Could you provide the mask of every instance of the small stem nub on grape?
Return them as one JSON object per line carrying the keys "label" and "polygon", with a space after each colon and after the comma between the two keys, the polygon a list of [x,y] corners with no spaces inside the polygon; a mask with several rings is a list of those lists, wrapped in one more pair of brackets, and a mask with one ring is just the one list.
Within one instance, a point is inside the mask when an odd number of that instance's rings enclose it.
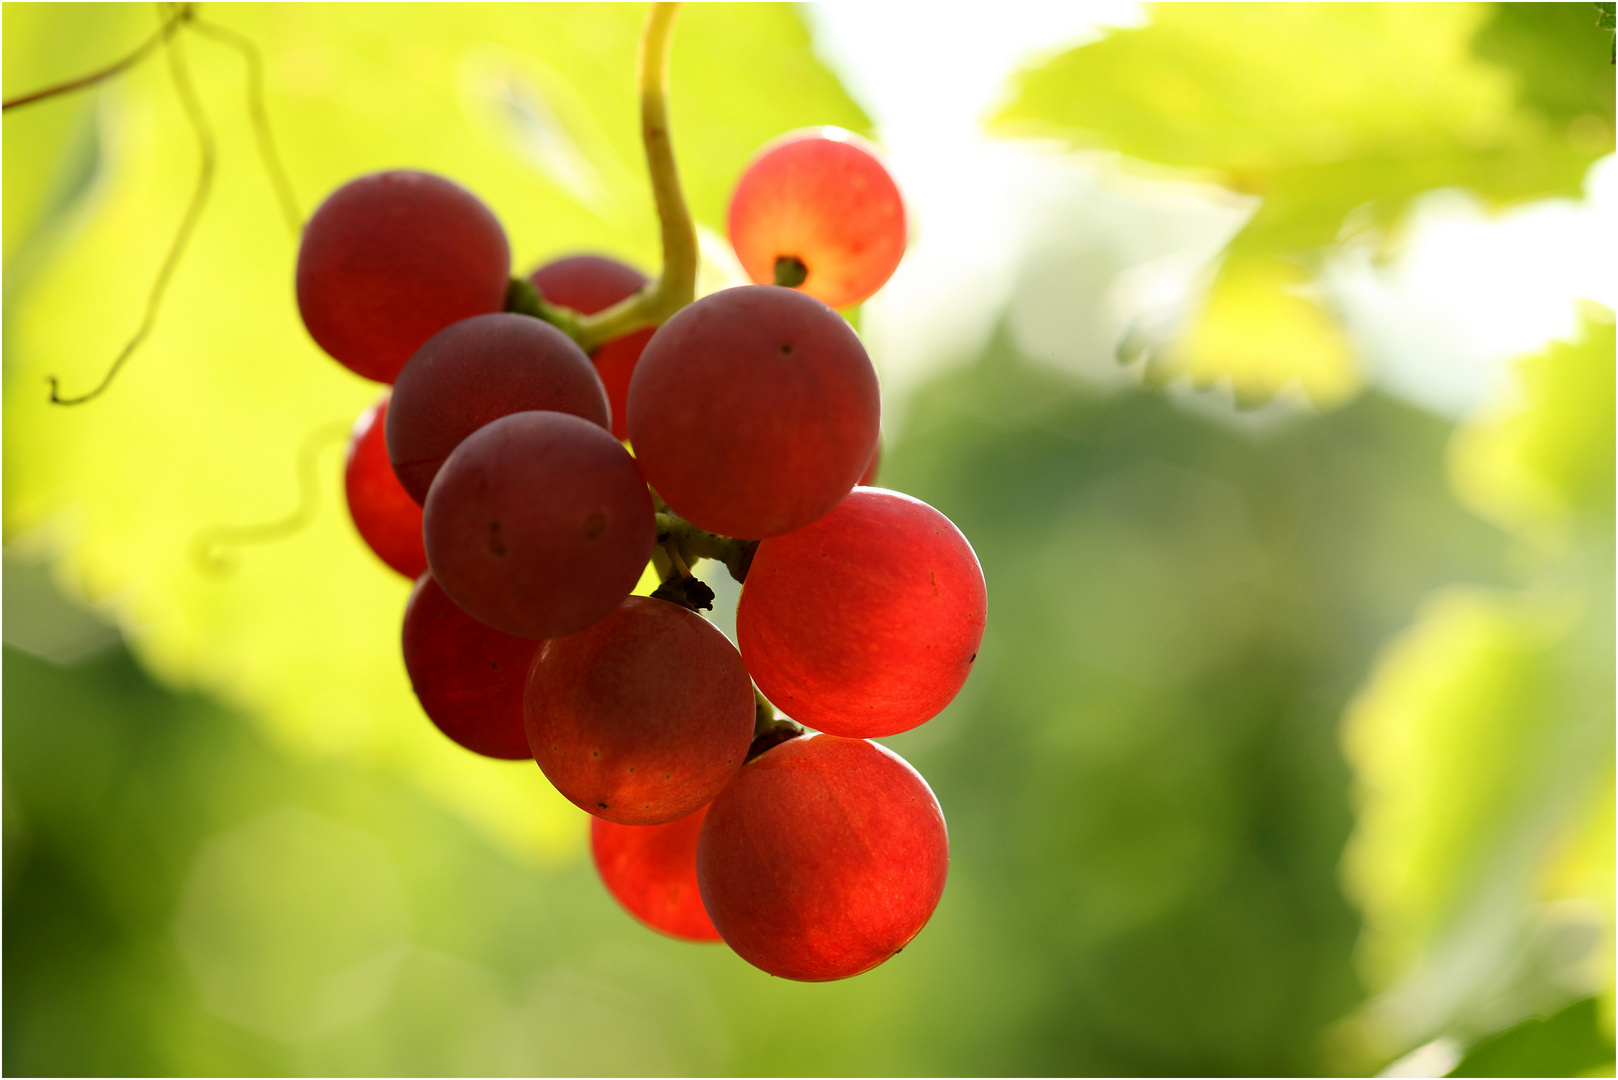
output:
{"label": "small stem nub on grape", "polygon": [[808,267],[796,256],[783,255],[776,258],[774,266],[774,283],[779,286],[796,287],[802,284],[807,279]]}
{"label": "small stem nub on grape", "polygon": [[779,744],[804,734],[804,729],[793,721],[778,716],[770,703],[755,687],[755,733],[746,758],[749,762]]}

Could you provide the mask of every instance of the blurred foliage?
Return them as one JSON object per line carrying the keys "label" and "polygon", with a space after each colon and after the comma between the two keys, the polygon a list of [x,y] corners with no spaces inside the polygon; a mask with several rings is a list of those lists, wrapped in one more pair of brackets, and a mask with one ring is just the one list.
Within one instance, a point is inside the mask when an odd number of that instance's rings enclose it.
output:
{"label": "blurred foliage", "polygon": [[1503,1032],[1480,1041],[1447,1076],[1574,1076],[1597,1075],[1602,1066],[1610,1067],[1613,1057],[1612,1040],[1601,1035],[1595,1000],[1586,998],[1566,1007],[1550,1017],[1526,1020]]}
{"label": "blurred foliage", "polygon": [[[61,556],[56,570],[75,592],[113,605],[140,658],[172,685],[208,688],[267,721],[280,739],[313,752],[383,760],[521,847],[557,853],[578,843],[566,803],[524,767],[457,751],[420,718],[398,654],[397,625],[409,587],[359,543],[341,503],[337,442],[327,441],[314,524],[281,543],[224,551],[230,565],[213,572],[194,547],[210,529],[277,521],[299,504],[295,459],[309,433],[356,417],[378,390],[325,357],[302,330],[291,289],[296,242],[281,218],[248,121],[242,56],[202,36],[177,36],[218,142],[218,171],[212,195],[150,337],[102,399],[73,409],[47,404],[44,377],[61,374],[68,395],[92,387],[138,323],[148,290],[195,182],[198,153],[160,51],[104,88],[6,114],[5,537],[36,557]],[[568,251],[597,250],[652,267],[659,245],[643,160],[633,73],[642,8],[634,5],[427,5],[204,5],[200,15],[248,36],[266,56],[267,114],[305,213],[329,190],[360,173],[394,166],[434,170],[472,187],[504,221],[519,270]],[[867,121],[811,53],[807,33],[789,5],[693,6],[682,15],[672,59],[672,117],[684,183],[698,221],[717,234],[730,187],[755,148],[784,130],[825,122],[867,132]],[[96,69],[127,52],[156,28],[151,8],[119,5],[19,4],[4,8],[7,96]]]}
{"label": "blurred foliage", "polygon": [[1611,312],[1590,308],[1580,341],[1556,344],[1518,364],[1521,397],[1469,425],[1456,438],[1451,461],[1458,490],[1474,507],[1518,533],[1527,585],[1512,591],[1453,588],[1429,599],[1414,627],[1390,646],[1345,722],[1345,748],[1356,775],[1361,817],[1345,863],[1348,887],[1367,917],[1362,959],[1370,985],[1385,992],[1367,1011],[1364,1038],[1384,1055],[1446,1032],[1470,1038],[1577,997],[1599,992],[1610,1047],[1613,1011],[1614,491],[1614,329]]}
{"label": "blurred foliage", "polygon": [[1149,369],[1157,379],[1187,373],[1201,386],[1228,377],[1241,399],[1258,402],[1296,381],[1317,405],[1339,404],[1358,388],[1361,376],[1344,329],[1310,287],[1324,252],[1346,235],[1370,231],[1387,244],[1413,197],[1434,188],[1463,186],[1497,205],[1551,195],[1577,195],[1588,164],[1614,148],[1612,75],[1590,5],[1570,4],[1166,4],[1152,8],[1151,23],[1072,50],[1021,76],[1014,98],[993,121],[1000,134],[1054,138],[1180,171],[1256,198],[1252,218],[1232,242],[1201,306],[1172,339],[1158,344]]}
{"label": "blurred foliage", "polygon": [[[159,56],[109,87],[6,116],[5,533],[12,552],[50,561],[63,591],[101,604],[130,645],[114,647],[7,558],[5,624],[62,663],[5,648],[4,1072],[15,1074],[1057,1074],[1256,1075],[1369,1070],[1435,1034],[1474,1046],[1462,1069],[1557,1072],[1611,1053],[1613,340],[1610,316],[1520,365],[1522,395],[1465,430],[1357,386],[1350,347],[1308,289],[1317,250],[1368,220],[1387,230],[1420,190],[1457,183],[1501,201],[1574,190],[1586,162],[1611,144],[1611,81],[1591,97],[1573,6],[1158,8],[1152,26],[1116,34],[1031,72],[1000,123],[1193,171],[1263,200],[1161,374],[1233,375],[1251,400],[1297,377],[1333,412],[1214,418],[1155,388],[1103,394],[1051,373],[998,337],[975,363],[924,388],[886,454],[883,479],[950,514],[980,553],[994,609],[973,680],[944,715],[889,742],[928,777],[950,817],[952,878],[933,922],[902,956],[854,981],[812,986],[767,978],[722,948],[684,945],[648,933],[613,905],[581,854],[586,822],[527,765],[489,762],[453,748],[419,716],[396,653],[405,585],[366,553],[341,510],[331,449],[314,526],[285,542],[234,551],[229,574],[204,574],[189,549],[207,527],[271,520],[295,505],[294,456],[310,432],[359,412],[376,391],[320,355],[299,327],[290,287],[293,250],[247,126],[240,57],[198,38],[184,42],[221,148],[215,194],[149,343],[103,400],[73,411],[45,406],[44,375],[90,384],[133,326],[194,179],[195,149]],[[304,207],[358,171],[404,165],[465,181],[505,220],[520,267],[583,246],[647,263],[655,251],[631,89],[636,6],[205,6],[266,50],[270,116]],[[716,231],[727,187],[756,145],[785,129],[824,122],[868,131],[787,7],[690,5],[675,39],[673,115],[681,164],[699,220]],[[4,8],[7,94],[97,67],[151,33],[144,7],[10,4]]]}

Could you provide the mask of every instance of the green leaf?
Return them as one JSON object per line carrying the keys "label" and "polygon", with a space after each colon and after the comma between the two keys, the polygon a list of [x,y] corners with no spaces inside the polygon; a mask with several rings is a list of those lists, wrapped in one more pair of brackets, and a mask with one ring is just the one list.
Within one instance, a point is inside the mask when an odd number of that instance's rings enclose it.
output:
{"label": "green leaf", "polygon": [[[341,453],[328,443],[315,522],[289,540],[237,550],[233,574],[210,573],[194,558],[193,539],[211,527],[275,521],[297,505],[297,449],[313,431],[354,418],[381,390],[321,355],[301,326],[291,290],[296,241],[281,218],[248,121],[242,57],[203,36],[179,36],[219,145],[215,189],[147,341],[100,400],[70,409],[46,404],[45,376],[58,374],[68,395],[92,387],[139,321],[148,290],[196,181],[198,142],[182,116],[161,51],[76,105],[97,118],[99,166],[90,185],[56,184],[24,205],[12,201],[57,173],[68,139],[50,144],[45,124],[15,144],[7,114],[7,243],[41,216],[31,206],[62,202],[59,246],[24,279],[8,273],[5,409],[5,530],[8,543],[61,558],[60,570],[83,594],[112,608],[142,659],[172,685],[206,688],[262,717],[280,743],[305,753],[364,759],[399,771],[522,851],[559,852],[578,844],[577,815],[530,764],[488,761],[452,746],[419,713],[398,655],[398,625],[409,584],[378,563],[352,530],[340,493]],[[505,223],[518,273],[551,256],[584,249],[622,256],[653,270],[659,244],[640,140],[634,73],[640,5],[298,6],[204,6],[199,13],[254,40],[264,54],[270,122],[304,212],[353,175],[396,166],[438,171],[473,189]],[[827,123],[867,131],[868,122],[812,54],[806,30],[788,5],[689,7],[676,31],[670,103],[679,162],[699,222],[719,231],[729,187],[759,144],[790,128]],[[6,78],[42,82],[79,74],[118,54],[81,35],[80,6],[7,7]],[[45,41],[48,65],[27,53]]]}
{"label": "green leaf", "polygon": [[1595,1071],[1605,1064],[1609,1071],[1614,1058],[1613,1040],[1601,1032],[1595,999],[1587,998],[1568,1006],[1551,1016],[1526,1020],[1473,1046],[1462,1061],[1447,1075],[1454,1077],[1500,1076],[1509,1077],[1598,1075]]}
{"label": "green leaf", "polygon": [[1584,992],[1599,993],[1610,1040],[1613,994],[1613,465],[1613,327],[1609,312],[1590,309],[1579,341],[1552,346],[1520,363],[1521,400],[1475,423],[1452,443],[1452,471],[1462,497],[1518,532],[1531,576],[1527,588],[1512,592],[1457,586],[1431,596],[1413,627],[1389,646],[1344,723],[1344,751],[1354,771],[1360,815],[1344,859],[1345,885],[1366,916],[1359,954],[1367,981],[1382,993],[1361,1016],[1370,1056],[1388,1058],[1442,1033],[1472,1038]]}
{"label": "green leaf", "polygon": [[[1183,4],[1154,7],[1149,26],[1119,31],[1020,75],[1014,99],[991,122],[998,134],[1059,139],[1076,148],[1105,149],[1262,199],[1253,218],[1233,242],[1224,273],[1245,279],[1240,284],[1215,283],[1204,315],[1213,330],[1193,324],[1170,350],[1179,369],[1205,380],[1215,373],[1230,374],[1239,390],[1263,396],[1295,379],[1322,405],[1339,401],[1360,376],[1339,330],[1299,334],[1300,308],[1286,298],[1343,231],[1351,215],[1386,230],[1397,223],[1415,195],[1440,187],[1466,187],[1497,203],[1576,193],[1588,164],[1612,147],[1610,74],[1596,75],[1576,61],[1553,69],[1548,59],[1561,46],[1562,22],[1520,13],[1492,21],[1493,8],[1478,5]],[[1235,291],[1249,317],[1246,347],[1233,354],[1226,346],[1231,315],[1220,308]],[[1254,266],[1279,258],[1301,268],[1257,288]],[[1269,343],[1265,319],[1272,319],[1287,349]],[[1481,61],[1472,46],[1476,38],[1499,64]]]}

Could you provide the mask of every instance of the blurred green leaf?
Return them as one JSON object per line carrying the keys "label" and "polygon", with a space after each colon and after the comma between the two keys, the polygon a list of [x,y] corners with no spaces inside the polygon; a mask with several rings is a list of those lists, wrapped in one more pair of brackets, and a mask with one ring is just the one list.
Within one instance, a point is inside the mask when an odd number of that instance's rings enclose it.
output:
{"label": "blurred green leaf", "polygon": [[1454,1077],[1555,1077],[1595,1075],[1602,1066],[1610,1066],[1614,1059],[1614,1043],[1600,1031],[1595,999],[1583,999],[1550,1016],[1526,1020],[1473,1046],[1462,1061],[1447,1075]]}
{"label": "blurred green leaf", "polygon": [[1367,917],[1360,957],[1369,982],[1383,993],[1364,1014],[1372,1056],[1390,1057],[1446,1031],[1467,1041],[1579,994],[1600,993],[1610,1039],[1612,1007],[1613,878],[1612,807],[1614,607],[1613,553],[1613,327],[1610,313],[1590,309],[1578,342],[1553,344],[1518,365],[1522,396],[1459,433],[1451,451],[1456,487],[1471,503],[1519,532],[1531,574],[1529,587],[1517,593],[1458,588],[1434,595],[1412,629],[1390,646],[1344,724],[1345,751],[1355,772],[1360,817],[1345,859],[1345,883]]}
{"label": "blurred green leaf", "polygon": [[1200,315],[1165,350],[1165,370],[1190,373],[1199,384],[1230,375],[1240,395],[1262,398],[1297,380],[1319,405],[1341,402],[1361,377],[1337,321],[1298,288],[1349,223],[1392,229],[1416,195],[1438,187],[1466,187],[1497,203],[1576,193],[1588,165],[1612,147],[1611,78],[1577,57],[1565,11],[1541,11],[1578,5],[1530,5],[1499,15],[1490,6],[1457,4],[1167,4],[1152,8],[1152,23],[1082,46],[1019,76],[1015,98],[993,119],[993,131],[1010,136],[1051,137],[1181,171],[1261,199],[1252,219],[1234,240]]}
{"label": "blurred green leaf", "polygon": [[[570,810],[530,764],[488,761],[449,744],[419,713],[398,655],[398,623],[409,586],[367,552],[348,520],[339,489],[340,452],[328,448],[315,523],[289,540],[234,551],[235,572],[211,575],[193,559],[192,540],[206,529],[278,520],[297,504],[296,450],[311,431],[355,417],[380,391],[323,356],[302,329],[290,287],[297,242],[281,219],[248,122],[242,57],[204,37],[177,37],[216,132],[220,168],[212,197],[148,339],[103,398],[71,410],[46,404],[45,376],[60,375],[67,395],[92,387],[138,323],[145,298],[193,186],[198,154],[160,53],[98,90],[6,117],[7,252],[49,206],[65,203],[49,256],[23,277],[8,272],[5,408],[5,531],[8,543],[63,559],[63,574],[88,598],[111,605],[142,658],[173,685],[205,687],[263,717],[280,740],[308,752],[385,761],[521,849],[552,853],[578,843]],[[633,78],[641,5],[203,6],[201,15],[248,36],[264,53],[270,121],[303,211],[360,172],[403,166],[438,171],[473,189],[504,221],[519,272],[556,254],[588,249],[625,257],[650,269],[660,248],[643,159]],[[680,167],[699,223],[719,232],[728,190],[756,147],[785,130],[819,123],[868,131],[867,121],[813,54],[799,15],[788,5],[690,6],[675,34],[671,107]],[[68,4],[6,7],[6,77],[32,86],[85,72],[142,38],[118,13]],[[69,183],[72,141],[57,130],[71,107],[96,120],[98,168],[89,186]]]}

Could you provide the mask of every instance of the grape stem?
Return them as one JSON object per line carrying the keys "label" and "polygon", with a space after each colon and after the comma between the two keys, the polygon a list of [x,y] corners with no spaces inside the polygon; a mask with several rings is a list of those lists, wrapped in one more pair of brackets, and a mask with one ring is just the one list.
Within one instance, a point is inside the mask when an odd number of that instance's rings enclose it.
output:
{"label": "grape stem", "polygon": [[574,339],[588,354],[604,343],[641,328],[659,325],[694,300],[699,250],[695,228],[680,185],[669,126],[667,103],[668,70],[673,26],[679,3],[652,3],[643,25],[637,67],[643,138],[653,194],[662,236],[663,269],[659,278],[624,300],[591,316],[546,303],[526,279],[513,279],[508,297],[507,310],[532,315],[553,324]]}
{"label": "grape stem", "polygon": [[[736,582],[744,582],[758,542],[731,538],[700,529],[671,512],[658,512],[655,516],[658,545],[668,560],[670,570],[685,576],[690,576],[689,565],[699,559],[707,558],[723,563]],[[664,572],[660,563],[659,572]]]}

